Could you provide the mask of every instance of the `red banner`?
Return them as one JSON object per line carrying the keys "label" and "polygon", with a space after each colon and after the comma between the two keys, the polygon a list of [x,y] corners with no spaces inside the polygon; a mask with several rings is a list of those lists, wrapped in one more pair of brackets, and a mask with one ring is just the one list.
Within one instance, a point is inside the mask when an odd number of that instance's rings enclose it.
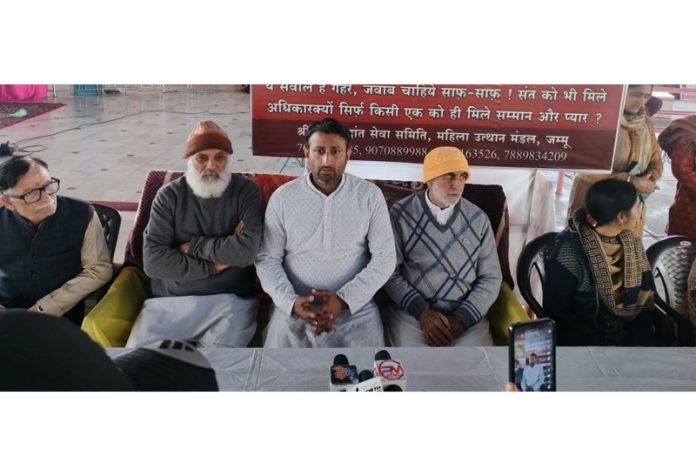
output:
{"label": "red banner", "polygon": [[304,134],[309,124],[326,117],[334,117],[348,127],[352,134],[352,160],[403,162],[421,163],[426,152],[437,146],[454,146],[464,150],[472,165],[610,170],[619,119],[623,87],[619,85],[293,85],[253,85],[252,90],[252,150],[254,155],[292,157],[303,157],[302,148]]}

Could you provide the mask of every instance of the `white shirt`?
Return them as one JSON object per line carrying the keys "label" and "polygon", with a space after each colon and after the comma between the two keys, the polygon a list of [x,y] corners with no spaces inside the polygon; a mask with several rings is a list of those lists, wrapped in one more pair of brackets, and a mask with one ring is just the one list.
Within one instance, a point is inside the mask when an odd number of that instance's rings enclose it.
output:
{"label": "white shirt", "polygon": [[537,363],[533,368],[530,364],[524,368],[522,380],[521,385],[523,391],[527,391],[527,387],[531,387],[533,391],[539,391],[541,387],[544,382],[544,373],[543,369],[541,365]]}
{"label": "white shirt", "polygon": [[426,191],[425,196],[427,205],[435,218],[440,225],[445,225],[448,221],[454,211],[454,208],[457,203],[456,202],[450,206],[444,209],[442,209],[431,201],[429,197],[429,191]]}
{"label": "white shirt", "polygon": [[256,261],[257,273],[263,288],[272,297],[274,305],[290,315],[296,297],[309,295],[311,289],[329,289],[337,293],[354,313],[367,304],[393,273],[396,261],[396,248],[385,199],[378,187],[367,181],[345,173],[338,187],[328,196],[316,188],[307,174],[278,188],[271,196],[266,212],[263,239]]}

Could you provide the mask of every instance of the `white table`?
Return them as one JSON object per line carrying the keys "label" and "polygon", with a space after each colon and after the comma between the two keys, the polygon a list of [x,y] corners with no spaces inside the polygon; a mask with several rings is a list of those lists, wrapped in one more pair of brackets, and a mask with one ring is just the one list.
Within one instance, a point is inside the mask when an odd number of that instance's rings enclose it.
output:
{"label": "white table", "polygon": [[[559,391],[675,391],[696,390],[696,348],[626,348],[604,347],[559,347],[557,351],[557,386]],[[201,349],[216,372],[220,389],[230,391],[327,391],[330,367],[336,354],[343,353],[359,370],[372,369],[374,354],[381,349],[361,348],[335,349]],[[501,391],[508,378],[507,347],[478,347],[474,348],[388,348],[392,357],[402,361],[407,373],[409,391]],[[108,353],[113,357],[129,349],[108,349]]]}

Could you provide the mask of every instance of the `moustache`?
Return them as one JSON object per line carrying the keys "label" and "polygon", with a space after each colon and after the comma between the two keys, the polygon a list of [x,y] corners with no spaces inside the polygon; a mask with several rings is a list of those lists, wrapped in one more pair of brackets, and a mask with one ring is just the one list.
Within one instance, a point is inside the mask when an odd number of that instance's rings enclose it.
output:
{"label": "moustache", "polygon": [[220,178],[220,174],[218,172],[214,171],[205,171],[201,173],[201,177],[204,178],[210,178],[208,177],[216,178]]}

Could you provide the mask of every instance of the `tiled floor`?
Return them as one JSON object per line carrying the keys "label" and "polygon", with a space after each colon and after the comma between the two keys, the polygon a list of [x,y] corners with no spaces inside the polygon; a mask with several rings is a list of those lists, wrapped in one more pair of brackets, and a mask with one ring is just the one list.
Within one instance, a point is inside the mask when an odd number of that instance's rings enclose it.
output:
{"label": "tiled floor", "polygon": [[[15,141],[20,149],[30,150],[49,163],[52,175],[61,178],[62,193],[89,200],[124,201],[137,202],[146,173],[151,169],[181,170],[186,166],[182,154],[185,140],[194,125],[202,119],[216,120],[231,136],[234,148],[233,165],[236,172],[271,172],[298,175],[304,170],[301,161],[293,158],[255,157],[251,152],[250,94],[243,92],[241,85],[211,86],[173,86],[132,89],[119,88],[121,94],[90,97],[74,97],[71,85],[57,85],[53,101],[65,103],[64,107],[0,130],[0,142]],[[674,194],[675,183],[667,163],[660,191],[649,200],[646,245],[663,235],[668,207]],[[564,174],[562,193],[556,196],[556,224],[563,227],[572,174]],[[123,220],[115,261],[122,261],[126,238],[132,225],[134,213],[122,212]],[[673,106],[675,110],[696,110],[695,102],[677,101]],[[558,171],[547,171],[547,176],[556,183]]]}
{"label": "tiled floor", "polygon": [[[193,127],[200,120],[211,119],[219,123],[231,136],[234,148],[233,165],[236,172],[263,171],[299,175],[302,171],[301,162],[294,159],[270,157],[251,157],[251,140],[250,96],[239,85],[179,87],[168,86],[163,92],[160,88],[149,88],[137,90],[123,89],[121,94],[90,97],[74,97],[71,86],[56,86],[56,97],[48,100],[65,103],[64,107],[0,130],[0,142],[14,141],[19,149],[35,151],[35,155],[47,161],[52,175],[61,179],[61,193],[88,200],[119,201],[137,202],[146,173],[150,170],[182,170],[186,164],[182,157],[185,140]],[[122,212],[122,223],[115,261],[122,261],[126,239],[132,225],[134,213]]]}

